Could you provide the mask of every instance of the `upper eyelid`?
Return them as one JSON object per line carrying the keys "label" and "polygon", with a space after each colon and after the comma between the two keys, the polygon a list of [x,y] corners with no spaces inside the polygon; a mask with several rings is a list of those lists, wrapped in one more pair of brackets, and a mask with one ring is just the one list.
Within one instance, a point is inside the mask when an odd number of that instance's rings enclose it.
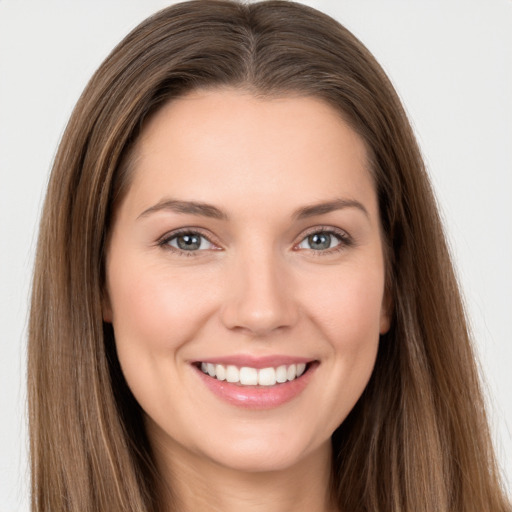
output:
{"label": "upper eyelid", "polygon": [[302,241],[304,238],[316,233],[331,233],[345,239],[353,239],[349,232],[343,229],[332,226],[316,226],[303,231],[299,236],[299,241]]}
{"label": "upper eyelid", "polygon": [[202,228],[194,227],[186,227],[184,228],[180,228],[170,231],[159,237],[158,242],[163,242],[171,239],[183,234],[196,234],[201,236],[205,238],[212,243],[216,243],[211,239],[215,237],[213,237],[209,234],[205,233],[205,232]]}
{"label": "upper eyelid", "polygon": [[315,229],[304,234],[300,236],[299,240],[294,244],[293,249],[297,250],[299,247],[306,239],[315,234],[321,233],[325,233],[336,238],[339,242],[337,246],[327,249],[321,251],[310,249],[300,248],[301,250],[312,250],[316,253],[322,253],[324,254],[337,251],[343,247],[349,246],[353,245],[353,239],[346,231],[338,229],[331,228],[329,229]]}
{"label": "upper eyelid", "polygon": [[[158,239],[155,244],[158,248],[165,251],[169,254],[173,254],[177,257],[184,257],[182,256],[199,258],[208,254],[209,252],[222,250],[222,248],[219,244],[212,240],[212,237],[205,234],[201,228],[179,228],[178,229],[168,232]],[[186,235],[187,234],[197,235],[206,240],[212,246],[207,248],[190,250],[182,249],[171,244],[171,241],[182,235]]]}

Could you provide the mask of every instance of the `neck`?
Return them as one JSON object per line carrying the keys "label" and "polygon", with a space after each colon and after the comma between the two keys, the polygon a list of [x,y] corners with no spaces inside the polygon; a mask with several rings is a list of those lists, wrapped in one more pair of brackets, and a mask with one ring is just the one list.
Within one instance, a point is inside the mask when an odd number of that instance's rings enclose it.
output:
{"label": "neck", "polygon": [[282,470],[250,472],[226,467],[184,451],[178,447],[172,450],[172,457],[166,455],[165,451],[155,450],[158,454],[157,463],[164,480],[161,493],[163,503],[173,503],[172,509],[168,506],[162,509],[166,511],[190,512],[200,510],[212,512],[277,512],[336,512],[337,510],[332,501],[330,491],[331,457],[331,448],[329,444],[306,456],[293,466]]}

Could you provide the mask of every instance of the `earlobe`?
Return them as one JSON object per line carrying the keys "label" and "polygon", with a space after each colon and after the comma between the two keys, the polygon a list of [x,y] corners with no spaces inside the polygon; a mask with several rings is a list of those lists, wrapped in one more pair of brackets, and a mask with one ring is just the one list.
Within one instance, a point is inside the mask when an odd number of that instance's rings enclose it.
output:
{"label": "earlobe", "polygon": [[381,316],[380,323],[380,327],[379,331],[380,335],[386,334],[389,331],[390,327],[390,319],[388,314],[383,309]]}

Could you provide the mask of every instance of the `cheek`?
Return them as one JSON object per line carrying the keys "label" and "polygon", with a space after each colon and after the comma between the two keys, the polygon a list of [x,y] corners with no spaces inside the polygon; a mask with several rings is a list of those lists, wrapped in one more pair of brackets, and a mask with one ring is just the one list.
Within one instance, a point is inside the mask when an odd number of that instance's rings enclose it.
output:
{"label": "cheek", "polygon": [[211,297],[205,292],[203,282],[206,277],[199,275],[191,279],[191,272],[171,270],[160,265],[145,265],[140,260],[125,258],[119,267],[111,266],[108,271],[108,289],[112,312],[112,321],[118,358],[127,383],[138,402],[151,417],[157,417],[163,411],[168,409],[168,404],[178,402],[180,398],[173,395],[182,376],[180,368],[175,363],[182,353],[182,348],[189,346],[211,315]]}
{"label": "cheek", "polygon": [[167,357],[193,338],[195,334],[209,317],[211,299],[205,291],[203,276],[196,276],[191,282],[190,273],[172,271],[155,266],[146,266],[125,261],[122,267],[109,270],[109,295],[117,348],[120,360],[129,355],[133,360],[143,355],[163,355]]}
{"label": "cheek", "polygon": [[383,313],[384,278],[378,267],[372,270],[371,266],[365,267],[348,267],[342,272],[338,272],[325,282],[322,291],[317,285],[315,293],[310,292],[308,300],[312,317],[334,346],[342,346],[348,349],[352,348],[356,350],[367,341],[371,342],[379,337],[381,321]]}
{"label": "cheek", "polygon": [[323,410],[332,411],[326,420],[332,429],[337,428],[349,413],[363,392],[373,371],[379,344],[384,282],[383,275],[377,265],[374,272],[363,266],[347,268],[346,272],[338,272],[331,280],[323,293],[316,287],[317,293],[310,293],[308,297],[310,318],[326,342],[330,356],[325,359],[325,364],[334,393],[326,393],[321,396]]}

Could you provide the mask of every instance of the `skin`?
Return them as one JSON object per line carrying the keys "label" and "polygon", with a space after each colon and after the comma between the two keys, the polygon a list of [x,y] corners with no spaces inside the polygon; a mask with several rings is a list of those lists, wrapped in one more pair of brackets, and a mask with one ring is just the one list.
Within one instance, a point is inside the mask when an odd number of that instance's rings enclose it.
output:
{"label": "skin", "polygon": [[[385,271],[377,199],[363,141],[331,107],[314,98],[294,96],[262,99],[237,90],[197,91],[166,105],[150,120],[137,143],[133,163],[133,182],[117,211],[107,253],[107,295],[103,319],[113,324],[120,363],[129,387],[145,412],[148,434],[155,451],[160,471],[172,488],[181,510],[257,511],[334,511],[328,489],[331,459],[330,438],[357,401],[369,380],[375,361],[380,335],[390,328],[384,288]],[[261,356],[277,354],[312,359],[319,363],[302,393],[281,406],[262,410],[243,409],[218,398],[205,386],[191,362],[234,354]],[[154,207],[169,199],[211,204],[223,212],[224,219]],[[206,237],[199,250],[180,252],[173,231],[188,227]],[[300,208],[341,199],[358,203],[304,217],[294,215]],[[312,248],[308,234],[335,231],[343,238],[331,235],[331,249]]]}

